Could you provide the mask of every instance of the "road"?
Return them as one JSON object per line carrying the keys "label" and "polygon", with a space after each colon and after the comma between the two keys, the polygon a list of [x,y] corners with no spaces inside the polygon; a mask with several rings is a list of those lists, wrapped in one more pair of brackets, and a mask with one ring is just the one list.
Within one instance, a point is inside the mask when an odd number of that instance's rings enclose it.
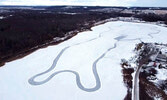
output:
{"label": "road", "polygon": [[138,66],[136,73],[135,73],[134,86],[134,93],[133,91],[134,95],[133,100],[139,100],[139,78],[140,72],[142,68],[142,66],[140,66],[139,68]]}
{"label": "road", "polygon": [[[139,78],[140,72],[144,63],[144,62],[148,60],[148,58],[144,58],[143,61],[145,61],[141,63],[143,64],[139,64],[139,66],[136,71],[135,76],[133,81],[134,81],[133,85],[134,83],[133,89],[133,93],[132,97],[133,95],[132,99],[135,100],[140,100],[139,89]],[[157,31],[153,33],[149,33],[148,36],[151,38],[155,38],[153,36],[154,34],[158,34],[162,31],[158,30],[157,29],[158,28],[153,28],[156,30],[157,30]],[[160,52],[158,52],[154,59],[155,60],[159,53]],[[140,38],[140,40],[141,40],[141,39]]]}

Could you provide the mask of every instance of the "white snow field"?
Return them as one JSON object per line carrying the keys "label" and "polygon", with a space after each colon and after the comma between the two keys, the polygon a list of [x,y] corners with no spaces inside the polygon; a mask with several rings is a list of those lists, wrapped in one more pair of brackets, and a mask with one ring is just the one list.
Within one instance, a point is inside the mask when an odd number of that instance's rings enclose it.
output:
{"label": "white snow field", "polygon": [[124,85],[121,70],[120,62],[122,58],[128,59],[134,55],[133,50],[136,44],[142,41],[146,42],[150,42],[167,43],[167,28],[151,24],[141,23],[124,22],[120,21],[116,21],[114,22],[108,22],[104,24],[97,26],[93,27],[91,31],[82,32],[70,39],[66,41],[54,46],[50,46],[46,48],[40,49],[29,55],[21,59],[10,62],[0,68],[0,100],[123,100],[126,95],[127,91],[126,87]]}

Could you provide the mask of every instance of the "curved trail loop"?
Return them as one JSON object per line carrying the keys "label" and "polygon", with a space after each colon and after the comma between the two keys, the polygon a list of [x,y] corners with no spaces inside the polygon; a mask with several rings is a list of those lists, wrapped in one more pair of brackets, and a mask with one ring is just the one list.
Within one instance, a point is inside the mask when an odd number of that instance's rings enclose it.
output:
{"label": "curved trail loop", "polygon": [[49,72],[53,70],[56,66],[60,58],[65,51],[71,47],[76,46],[81,44],[90,42],[102,37],[102,34],[106,32],[110,31],[110,29],[106,31],[99,34],[98,37],[94,38],[84,42],[73,44],[75,45],[64,47],[66,48],[63,48],[54,60],[52,66],[47,70],[34,76],[27,81],[32,85],[41,85],[47,82],[52,79],[55,75],[62,73],[68,73],[66,72],[74,74],[76,77],[76,81],[77,85],[80,89],[84,91],[91,92],[98,90],[101,86],[101,84],[99,76],[97,72],[97,70],[96,66],[99,60],[103,58],[108,51],[116,47],[116,43],[114,46],[115,47],[110,48],[96,60],[93,64],[92,68],[93,72],[96,82],[96,86],[92,88],[85,88],[82,84],[80,80],[80,77],[78,72],[69,70],[64,70],[55,72],[48,77],[48,78],[44,80],[39,82],[35,81],[35,77],[36,78]]}
{"label": "curved trail loop", "polygon": [[79,73],[75,71],[69,70],[63,70],[52,73],[49,77],[42,81],[35,81],[36,78],[47,73],[51,71],[56,67],[58,62],[60,58],[63,54],[65,51],[74,46],[80,45],[81,44],[90,42],[95,40],[101,38],[103,33],[111,31],[110,29],[106,31],[99,34],[98,37],[93,38],[87,41],[86,41],[79,43],[73,44],[75,45],[68,46],[62,49],[55,59],[54,59],[53,63],[51,67],[45,71],[38,74],[32,77],[28,80],[29,84],[34,85],[41,85],[47,82],[52,79],[52,78],[58,74],[63,73],[71,73],[75,75],[76,77],[76,83],[78,87],[79,88],[84,91],[89,92],[93,92],[97,90],[101,87],[101,83],[97,70],[97,63],[103,58],[104,58],[107,53],[113,49],[117,47],[117,43],[120,41],[132,41],[137,40],[141,41],[141,38],[140,38],[125,40],[123,39],[127,37],[126,35],[122,36],[122,35],[113,39],[118,40],[113,44],[115,45],[109,48],[99,57],[95,60],[92,66],[92,71],[94,75],[94,77],[96,81],[96,85],[94,87],[90,88],[85,88],[81,82]]}

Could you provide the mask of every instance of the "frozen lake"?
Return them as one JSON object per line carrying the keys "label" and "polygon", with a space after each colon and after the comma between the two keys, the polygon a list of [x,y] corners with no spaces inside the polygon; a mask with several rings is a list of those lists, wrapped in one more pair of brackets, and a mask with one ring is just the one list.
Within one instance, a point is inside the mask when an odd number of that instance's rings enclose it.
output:
{"label": "frozen lake", "polygon": [[31,54],[21,59],[10,62],[0,68],[0,96],[0,100],[123,100],[127,93],[127,90],[123,82],[123,78],[122,76],[120,62],[122,58],[128,59],[134,55],[133,50],[136,44],[142,42],[150,42],[167,43],[167,28],[160,26],[150,24],[142,23],[136,23],[128,22],[117,21],[113,22],[109,22],[98,26],[93,27],[91,31],[82,32],[70,39],[57,45],[38,50]]}

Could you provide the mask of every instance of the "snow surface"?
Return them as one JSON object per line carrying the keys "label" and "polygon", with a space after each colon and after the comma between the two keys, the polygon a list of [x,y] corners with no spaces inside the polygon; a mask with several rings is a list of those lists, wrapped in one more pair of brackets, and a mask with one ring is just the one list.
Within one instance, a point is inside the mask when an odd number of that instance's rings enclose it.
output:
{"label": "snow surface", "polygon": [[[21,59],[10,62],[0,68],[0,100],[121,100],[126,96],[127,90],[124,85],[121,70],[120,62],[122,58],[127,59],[135,55],[133,50],[136,44],[142,41],[146,42],[150,42],[167,43],[167,28],[160,26],[150,24],[142,23],[136,23],[128,22],[116,21],[114,22],[110,22],[100,25],[93,27],[92,31],[88,31],[79,33],[74,37],[66,41],[54,46],[50,46],[46,48],[37,50],[37,51]],[[42,84],[38,85],[29,84],[29,80],[34,76],[47,70],[51,67],[53,62],[57,56],[64,48],[65,50],[60,57],[57,62],[56,66],[51,70],[44,74],[37,76],[33,81],[37,82],[41,82],[48,78],[54,73],[59,71],[66,70],[72,71],[78,73],[80,78],[81,83],[85,89],[95,88],[99,83],[100,87],[90,92],[81,89],[76,82],[79,80],[76,80],[76,75],[71,72],[61,73],[57,74],[47,81]],[[96,66],[97,75],[98,73],[100,83],[97,82],[96,76],[92,70],[94,62],[97,61]],[[98,60],[99,56],[101,58]]]}
{"label": "snow surface", "polygon": [[0,19],[4,19],[6,17],[0,16]]}

